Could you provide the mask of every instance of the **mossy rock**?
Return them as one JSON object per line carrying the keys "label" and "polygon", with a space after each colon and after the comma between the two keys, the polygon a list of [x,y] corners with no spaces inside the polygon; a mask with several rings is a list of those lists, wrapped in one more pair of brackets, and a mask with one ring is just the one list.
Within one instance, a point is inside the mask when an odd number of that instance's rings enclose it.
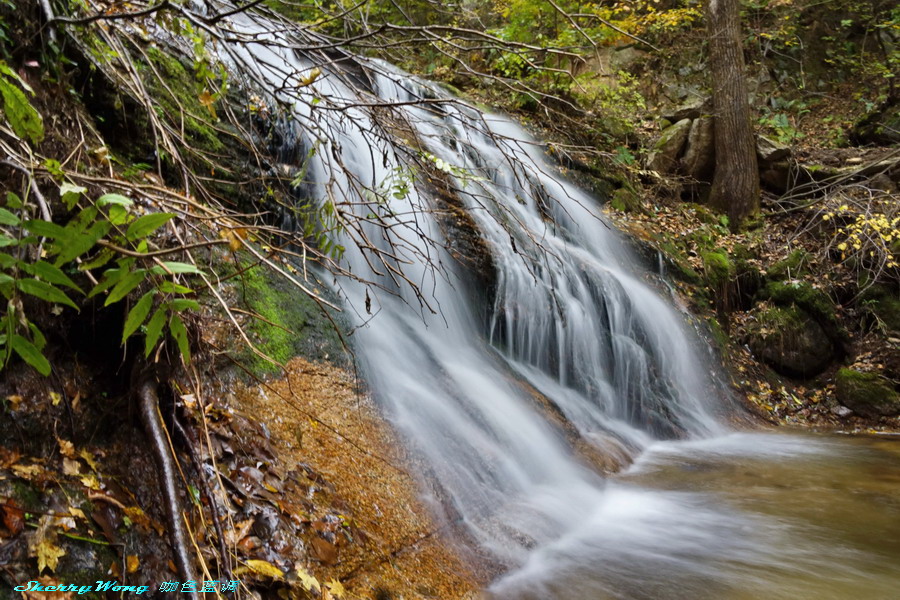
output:
{"label": "mossy rock", "polygon": [[891,416],[900,414],[900,396],[889,380],[874,373],[865,373],[847,368],[841,368],[836,375],[836,396],[838,401],[858,414],[865,417],[875,418],[883,416]]}
{"label": "mossy rock", "polygon": [[621,187],[614,191],[610,200],[610,205],[615,209],[624,212],[631,212],[640,211],[641,205],[640,197],[633,191],[625,187]]}
{"label": "mossy rock", "polygon": [[735,272],[734,266],[731,261],[727,253],[723,251],[712,251],[702,253],[701,257],[703,261],[705,274],[710,285],[715,288],[720,288],[726,285],[734,278]]}
{"label": "mossy rock", "polygon": [[[351,360],[342,343],[339,333],[334,327],[346,330],[337,314],[326,313],[322,307],[285,279],[263,266],[252,266],[236,279],[236,290],[248,309],[258,314],[260,318],[252,318],[246,328],[252,340],[263,353],[282,364],[298,356],[314,361],[328,361],[343,367],[349,366]],[[238,360],[257,376],[275,374],[280,371],[277,366],[253,353],[249,348],[243,348]],[[322,295],[328,295],[324,286],[314,281],[314,277],[310,274],[309,286],[319,290]]]}
{"label": "mossy rock", "polygon": [[879,323],[892,332],[900,332],[900,298],[896,292],[894,292],[883,286],[871,286],[862,296],[861,301],[862,307],[870,311],[878,319]]}
{"label": "mossy rock", "polygon": [[801,249],[797,249],[792,252],[784,259],[775,263],[767,269],[767,276],[772,281],[783,281],[801,276],[808,272],[808,267],[811,257],[809,253]]}
{"label": "mossy rock", "polygon": [[702,286],[704,282],[703,277],[695,270],[692,267],[682,252],[673,243],[664,241],[658,243],[658,251],[662,253],[665,263],[673,277],[690,285],[697,286]]}
{"label": "mossy rock", "polygon": [[759,298],[771,300],[775,304],[781,307],[798,307],[818,322],[831,340],[842,346],[845,342],[847,337],[836,316],[836,307],[828,295],[806,282],[791,283],[777,282],[770,282],[760,291]]}
{"label": "mossy rock", "polygon": [[810,377],[821,373],[835,357],[835,348],[822,326],[806,312],[796,306],[784,307],[775,306],[752,312],[755,322],[748,333],[748,344],[755,355],[780,374],[792,377]]}

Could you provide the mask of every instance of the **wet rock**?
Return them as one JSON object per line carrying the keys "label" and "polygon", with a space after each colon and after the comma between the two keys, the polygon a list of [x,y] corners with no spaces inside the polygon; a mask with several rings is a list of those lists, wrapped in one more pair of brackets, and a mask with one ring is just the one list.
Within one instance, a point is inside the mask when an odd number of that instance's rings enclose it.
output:
{"label": "wet rock", "polygon": [[846,418],[852,415],[853,411],[847,407],[842,405],[837,405],[831,408],[831,413],[841,418]]}
{"label": "wet rock", "polygon": [[653,146],[647,165],[648,169],[663,173],[671,173],[674,169],[678,158],[688,138],[691,127],[691,119],[682,119],[663,131],[660,138]]}
{"label": "wet rock", "polygon": [[713,175],[715,156],[714,133],[714,126],[713,119],[707,116],[703,116],[693,120],[689,134],[685,151],[682,161],[686,175],[699,181],[710,181]]}
{"label": "wet rock", "polygon": [[835,357],[835,350],[831,341],[821,325],[805,311],[795,306],[790,307],[775,307],[754,311],[755,325],[750,329],[748,343],[754,354],[778,373],[789,376],[810,377],[822,372]]}
{"label": "wet rock", "polygon": [[875,373],[865,373],[851,369],[845,368],[839,370],[836,376],[836,386],[835,391],[838,401],[861,416],[876,418],[882,416],[891,416],[900,414],[900,394],[895,390],[891,381]]}

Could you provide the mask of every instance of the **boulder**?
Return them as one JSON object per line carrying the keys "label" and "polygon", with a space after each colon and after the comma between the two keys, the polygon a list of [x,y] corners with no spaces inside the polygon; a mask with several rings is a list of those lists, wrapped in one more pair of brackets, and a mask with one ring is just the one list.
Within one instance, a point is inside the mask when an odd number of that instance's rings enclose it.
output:
{"label": "boulder", "polygon": [[674,123],[686,119],[693,120],[711,112],[711,99],[707,98],[694,98],[682,104],[677,108],[670,112],[662,115],[663,118]]}
{"label": "boulder", "polygon": [[874,373],[866,373],[846,368],[839,370],[836,376],[836,386],[835,391],[837,399],[840,403],[862,416],[873,418],[884,416],[891,416],[900,414],[900,396],[888,379]]}
{"label": "boulder", "polygon": [[776,162],[783,161],[789,157],[791,153],[791,149],[786,145],[782,144],[763,135],[758,135],[756,139],[756,146],[757,156],[761,166],[765,166]]}
{"label": "boulder", "polygon": [[715,154],[714,131],[713,118],[706,116],[702,116],[693,120],[688,136],[686,148],[682,160],[685,174],[698,181],[711,182],[714,169]]}
{"label": "boulder", "polygon": [[829,364],[835,356],[834,347],[821,325],[802,309],[795,307],[772,307],[754,311],[755,324],[749,328],[748,343],[754,354],[780,374],[795,377],[810,377],[821,373]]}
{"label": "boulder", "polygon": [[647,165],[648,169],[664,174],[673,172],[677,161],[686,142],[691,128],[691,119],[682,119],[662,131],[660,138],[653,146]]}

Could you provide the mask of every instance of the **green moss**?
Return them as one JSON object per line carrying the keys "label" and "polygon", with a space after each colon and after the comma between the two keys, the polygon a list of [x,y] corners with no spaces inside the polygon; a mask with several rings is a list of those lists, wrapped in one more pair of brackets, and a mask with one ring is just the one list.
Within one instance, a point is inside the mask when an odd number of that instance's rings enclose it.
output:
{"label": "green moss", "polygon": [[807,282],[792,283],[774,282],[768,282],[762,292],[762,297],[769,299],[781,306],[795,305],[801,308],[809,314],[818,322],[824,326],[839,328],[835,306],[831,299],[823,292],[815,288]]}
{"label": "green moss", "polygon": [[869,288],[863,295],[861,299],[861,303],[864,308],[872,313],[885,328],[891,331],[900,332],[900,297],[886,287],[877,285]]}
{"label": "green moss", "polygon": [[710,317],[705,320],[708,330],[716,344],[721,352],[726,353],[729,349],[731,340],[729,336],[722,327],[717,319]]}
{"label": "green moss", "polygon": [[703,277],[699,274],[691,267],[683,253],[673,243],[666,241],[659,241],[658,247],[665,257],[667,265],[672,269],[673,275],[678,279],[693,286],[701,286],[704,282]]}
{"label": "green moss", "polygon": [[180,127],[182,114],[185,136],[195,149],[208,152],[219,152],[225,149],[212,123],[208,109],[201,104],[199,98],[203,91],[196,78],[180,60],[154,47],[150,47],[145,52],[161,78],[162,82],[144,65],[145,84],[154,99],[158,102],[157,111],[160,117],[174,120],[173,124]]}
{"label": "green moss", "polygon": [[25,481],[16,479],[12,482],[13,490],[13,496],[20,506],[27,509],[36,510],[41,509],[40,494],[35,488]]}
{"label": "green moss", "polygon": [[796,278],[803,275],[808,271],[807,267],[811,257],[809,253],[801,249],[797,249],[792,252],[784,259],[777,262],[767,269],[767,274],[770,279],[774,281],[781,281]]}
{"label": "green moss", "polygon": [[894,388],[889,380],[874,373],[865,373],[847,368],[841,368],[836,375],[836,394],[838,401],[863,416],[874,417],[891,415],[900,413],[900,396]]}
{"label": "green moss", "polygon": [[[243,273],[237,286],[240,294],[247,308],[262,317],[252,319],[247,329],[252,340],[262,352],[282,364],[299,355],[312,360],[327,360],[345,366],[350,362],[344,350],[338,333],[329,319],[317,303],[283,278],[263,267],[254,266]],[[249,365],[252,372],[257,375],[275,374],[279,371],[278,367],[245,348],[239,360]]]}
{"label": "green moss", "polygon": [[734,277],[734,267],[727,253],[719,251],[702,252],[701,256],[704,265],[704,269],[708,283],[713,287],[721,287],[728,284]]}
{"label": "green moss", "polygon": [[826,368],[834,356],[833,345],[821,325],[795,304],[789,306],[770,306],[755,310],[748,332],[748,344],[754,354],[783,375],[805,377],[816,375]]}
{"label": "green moss", "polygon": [[615,190],[610,201],[611,206],[615,209],[624,212],[629,212],[638,211],[641,205],[639,196],[627,188],[623,187]]}

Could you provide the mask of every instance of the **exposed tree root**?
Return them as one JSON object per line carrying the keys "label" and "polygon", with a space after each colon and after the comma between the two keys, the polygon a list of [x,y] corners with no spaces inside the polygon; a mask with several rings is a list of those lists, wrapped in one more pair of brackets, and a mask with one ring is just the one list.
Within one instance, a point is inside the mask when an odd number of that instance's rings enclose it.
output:
{"label": "exposed tree root", "polygon": [[[182,509],[176,487],[176,467],[174,459],[169,451],[169,439],[159,412],[156,384],[152,377],[143,375],[137,389],[141,419],[150,440],[161,478],[160,485],[164,501],[170,536],[176,566],[181,577],[185,581],[195,580],[193,566],[188,554],[186,537],[182,521]],[[191,592],[191,598],[198,598],[197,593]]]}

